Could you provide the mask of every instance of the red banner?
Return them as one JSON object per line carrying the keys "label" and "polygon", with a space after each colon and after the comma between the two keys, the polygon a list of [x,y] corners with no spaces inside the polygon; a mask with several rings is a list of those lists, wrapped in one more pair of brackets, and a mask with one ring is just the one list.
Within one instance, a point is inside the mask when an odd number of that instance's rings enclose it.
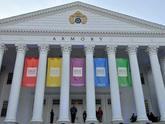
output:
{"label": "red banner", "polygon": [[37,58],[26,58],[25,61],[24,71],[23,80],[22,86],[25,87],[35,87],[36,85],[37,75],[38,69],[38,65],[39,59]]}

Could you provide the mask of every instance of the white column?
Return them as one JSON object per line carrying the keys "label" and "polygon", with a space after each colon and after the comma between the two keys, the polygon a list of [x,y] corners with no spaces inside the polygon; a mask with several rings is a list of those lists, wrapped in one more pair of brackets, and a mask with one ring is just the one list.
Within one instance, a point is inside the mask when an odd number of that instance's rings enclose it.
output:
{"label": "white column", "polygon": [[61,80],[60,98],[60,107],[59,120],[57,121],[62,122],[68,122],[70,121],[69,116],[69,101],[70,85],[70,59],[71,47],[73,46],[69,45],[61,45],[62,57],[63,55],[62,61],[62,65]]}
{"label": "white column", "polygon": [[4,44],[0,44],[0,69],[1,71],[1,66],[3,58],[4,53],[7,49],[5,45]]}
{"label": "white column", "polygon": [[93,122],[97,121],[96,116],[96,111],[95,96],[95,90],[94,75],[94,66],[93,57],[94,49],[94,45],[85,45],[85,50],[84,48],[86,55],[86,99],[87,115],[87,120],[85,120],[89,122]]}
{"label": "white column", "polygon": [[17,109],[18,105],[20,92],[22,80],[23,69],[24,63],[25,53],[27,49],[26,44],[17,44],[16,46],[17,52],[15,65],[14,70],[12,82],[10,91],[9,102],[7,112],[7,114],[4,122],[6,123],[15,122],[16,122]]}
{"label": "white column", "polygon": [[136,108],[137,114],[137,121],[148,121],[148,117],[147,119],[146,113],[144,101],[144,97],[142,87],[141,81],[139,68],[138,64],[137,55],[137,50],[138,46],[134,45],[131,46],[131,45],[127,47],[127,49],[129,56],[131,70],[132,82],[134,94]]}
{"label": "white column", "polygon": [[46,70],[47,60],[47,56],[49,49],[49,45],[47,44],[40,44],[38,45],[39,49],[39,61],[38,70],[37,79],[35,92],[34,103],[33,110],[33,114],[31,122],[43,122],[42,113],[43,115],[43,109],[44,93],[45,88],[46,74]]}
{"label": "white column", "polygon": [[165,86],[165,55],[163,55],[160,59],[161,70],[164,83]]}
{"label": "white column", "polygon": [[118,79],[116,65],[116,56],[115,58],[116,48],[118,46],[114,45],[108,45],[107,44],[106,49],[108,56],[109,71],[110,87],[111,98],[112,106],[112,121],[114,122],[118,122],[123,121],[121,109],[120,95],[119,92],[120,94],[119,90]]}
{"label": "white column", "polygon": [[157,54],[158,48],[158,46],[149,46],[147,49],[147,50],[149,54],[151,66],[153,74],[155,89],[156,89],[156,93],[158,102],[161,119],[161,121],[165,121],[165,90],[162,76],[160,68],[160,64],[159,63]]}

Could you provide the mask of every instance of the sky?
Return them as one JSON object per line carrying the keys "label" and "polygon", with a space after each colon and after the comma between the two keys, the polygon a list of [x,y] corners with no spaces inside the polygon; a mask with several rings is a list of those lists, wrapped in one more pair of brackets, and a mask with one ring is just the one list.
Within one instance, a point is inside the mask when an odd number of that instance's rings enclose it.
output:
{"label": "sky", "polygon": [[[113,11],[117,12],[131,16],[148,21],[163,25],[165,26],[165,0],[78,0],[85,3],[86,3],[103,8]],[[14,16],[31,12],[44,9],[61,5],[73,2],[75,2],[75,0],[0,0],[0,19],[6,18]]]}

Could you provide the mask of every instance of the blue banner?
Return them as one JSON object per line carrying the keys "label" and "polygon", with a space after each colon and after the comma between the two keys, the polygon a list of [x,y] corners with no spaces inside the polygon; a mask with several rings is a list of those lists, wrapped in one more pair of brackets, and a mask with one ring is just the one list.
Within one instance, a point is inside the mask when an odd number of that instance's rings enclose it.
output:
{"label": "blue banner", "polygon": [[108,87],[109,86],[109,82],[108,69],[107,59],[105,58],[94,58],[94,70],[95,82],[95,86],[98,87]]}

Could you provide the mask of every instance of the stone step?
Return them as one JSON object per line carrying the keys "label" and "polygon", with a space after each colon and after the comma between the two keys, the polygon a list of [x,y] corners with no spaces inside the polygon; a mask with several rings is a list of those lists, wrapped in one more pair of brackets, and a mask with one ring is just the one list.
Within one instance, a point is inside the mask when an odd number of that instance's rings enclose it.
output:
{"label": "stone step", "polygon": [[[131,123],[127,123],[123,122],[125,123],[57,123],[60,124],[165,124],[165,122],[137,122]],[[56,123],[47,123],[50,124],[58,124]],[[46,124],[45,122],[44,124]]]}

